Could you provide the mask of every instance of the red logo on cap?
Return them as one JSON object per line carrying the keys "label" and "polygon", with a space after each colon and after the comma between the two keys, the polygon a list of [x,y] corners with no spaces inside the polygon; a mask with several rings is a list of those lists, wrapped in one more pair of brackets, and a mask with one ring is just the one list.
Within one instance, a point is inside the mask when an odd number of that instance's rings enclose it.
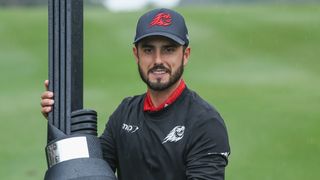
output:
{"label": "red logo on cap", "polygon": [[172,19],[170,14],[164,13],[158,13],[153,19],[149,26],[167,26],[171,25],[172,21],[171,21]]}

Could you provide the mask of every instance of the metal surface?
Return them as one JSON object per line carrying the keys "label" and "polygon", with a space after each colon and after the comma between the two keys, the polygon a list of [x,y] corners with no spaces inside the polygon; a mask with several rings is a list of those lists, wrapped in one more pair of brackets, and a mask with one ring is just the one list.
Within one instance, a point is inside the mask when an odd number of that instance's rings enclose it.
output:
{"label": "metal surface", "polygon": [[97,112],[83,109],[83,0],[48,0],[49,44],[49,90],[54,93],[54,102],[53,112],[49,112],[48,123],[48,144],[46,148],[48,167],[44,179],[47,180],[79,179],[87,180],[91,179],[98,180],[116,180],[115,174],[103,158],[100,141],[97,136]]}
{"label": "metal surface", "polygon": [[[82,109],[83,105],[83,0],[48,0],[49,32],[49,90],[53,92],[55,102],[53,112],[49,113],[49,123],[59,129],[67,135],[70,134],[70,126],[71,112],[75,110]],[[48,133],[48,140],[50,135]]]}
{"label": "metal surface", "polygon": [[65,161],[73,159],[82,158],[89,158],[89,150],[86,137],[84,136],[82,137],[73,137],[61,140],[48,145],[46,148],[48,162],[48,166],[51,167],[56,164]]}

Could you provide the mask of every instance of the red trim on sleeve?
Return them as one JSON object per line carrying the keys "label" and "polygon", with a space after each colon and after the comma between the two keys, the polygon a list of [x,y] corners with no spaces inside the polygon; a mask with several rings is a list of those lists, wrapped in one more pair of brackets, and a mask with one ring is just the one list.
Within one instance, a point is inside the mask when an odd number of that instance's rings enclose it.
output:
{"label": "red trim on sleeve", "polygon": [[173,103],[181,94],[185,88],[186,86],[185,82],[182,79],[179,85],[175,90],[169,97],[166,101],[157,107],[154,106],[151,99],[149,91],[146,94],[146,96],[144,102],[144,111],[149,111],[153,112],[162,110],[163,109]]}

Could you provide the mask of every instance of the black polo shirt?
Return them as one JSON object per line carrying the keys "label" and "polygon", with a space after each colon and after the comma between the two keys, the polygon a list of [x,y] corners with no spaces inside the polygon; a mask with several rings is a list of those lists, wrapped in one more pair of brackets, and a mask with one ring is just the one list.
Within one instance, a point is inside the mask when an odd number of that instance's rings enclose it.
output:
{"label": "black polo shirt", "polygon": [[230,152],[227,131],[223,120],[217,111],[194,92],[185,87],[182,93],[172,104],[157,112],[147,112],[143,110],[145,94],[124,99],[115,112],[111,115],[104,132],[100,137],[104,158],[109,164],[113,170],[117,172],[119,180],[176,180],[197,179],[220,180],[224,179],[225,169],[228,162],[228,156]]}

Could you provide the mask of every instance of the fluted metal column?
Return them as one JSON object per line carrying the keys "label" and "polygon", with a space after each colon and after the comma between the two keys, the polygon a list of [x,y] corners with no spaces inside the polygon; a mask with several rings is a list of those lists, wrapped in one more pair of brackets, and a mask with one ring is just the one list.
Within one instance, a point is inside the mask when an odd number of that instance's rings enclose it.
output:
{"label": "fluted metal column", "polygon": [[[53,92],[55,102],[53,112],[48,114],[49,123],[68,135],[70,134],[71,112],[83,108],[83,0],[48,0],[49,24],[49,90]],[[48,132],[48,141],[51,135]]]}
{"label": "fluted metal column", "polygon": [[49,90],[54,93],[54,106],[53,111],[49,113],[48,122],[48,143],[46,147],[46,154],[48,165],[44,180],[75,179],[116,180],[115,174],[105,160],[104,162],[100,141],[97,136],[97,113],[93,110],[83,109],[83,0],[48,0],[49,21]]}

